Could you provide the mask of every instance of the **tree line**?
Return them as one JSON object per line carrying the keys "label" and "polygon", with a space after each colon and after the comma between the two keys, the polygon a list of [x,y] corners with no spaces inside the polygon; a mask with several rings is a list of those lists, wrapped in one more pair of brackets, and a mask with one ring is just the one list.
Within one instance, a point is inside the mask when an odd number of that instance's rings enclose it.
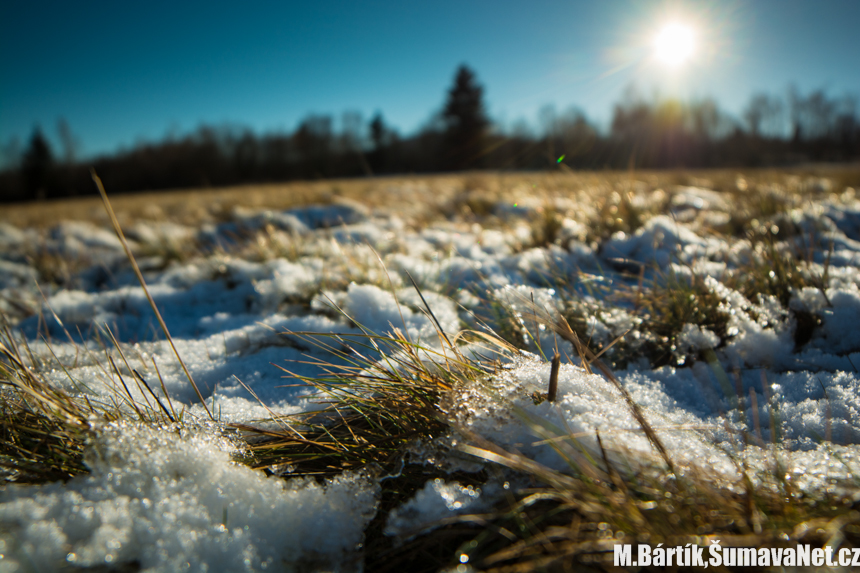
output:
{"label": "tree line", "polygon": [[292,133],[255,134],[249,129],[202,127],[192,133],[85,161],[75,160],[75,139],[65,121],[57,126],[64,153],[57,155],[42,132],[36,128],[22,152],[8,149],[12,164],[0,173],[0,201],[21,201],[94,193],[88,170],[93,166],[112,192],[215,186],[308,179],[484,169],[511,170],[579,169],[684,168],[781,166],[809,162],[844,162],[860,160],[860,126],[854,97],[830,98],[822,89],[804,95],[792,87],[784,99],[770,94],[754,94],[739,120],[726,114],[710,99],[684,103],[676,100],[647,100],[630,89],[614,107],[612,122],[606,133],[596,128],[582,112],[572,109],[559,115],[551,105],[541,109],[537,130],[521,122],[506,130],[494,125],[487,114],[483,88],[473,70],[463,65],[457,70],[441,110],[417,133],[402,137],[378,112],[368,123],[356,112],[344,113],[336,129],[332,115],[309,114]]}

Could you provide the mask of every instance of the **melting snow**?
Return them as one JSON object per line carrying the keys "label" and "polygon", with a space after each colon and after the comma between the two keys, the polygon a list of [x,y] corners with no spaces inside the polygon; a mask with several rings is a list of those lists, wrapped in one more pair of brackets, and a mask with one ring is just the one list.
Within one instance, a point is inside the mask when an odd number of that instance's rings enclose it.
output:
{"label": "melting snow", "polygon": [[[198,229],[167,223],[136,223],[130,234],[139,253],[155,252],[145,274],[153,296],[210,409],[224,422],[241,422],[314,409],[309,388],[295,387],[278,365],[304,377],[323,373],[304,357],[338,360],[292,332],[359,335],[359,325],[380,334],[398,329],[425,345],[440,345],[436,322],[448,336],[498,320],[501,307],[486,304],[488,293],[537,337],[522,340],[532,351],[547,355],[562,343],[530,321],[528,308],[559,309],[563,304],[552,278],[567,277],[588,318],[594,341],[605,344],[641,323],[628,309],[602,307],[601,285],[631,285],[616,269],[703,274],[729,317],[727,340],[701,325],[685,324],[676,356],[715,355],[722,366],[699,361],[686,368],[632,364],[618,374],[679,464],[729,479],[737,475],[732,456],[765,466],[775,427],[793,480],[805,488],[822,488],[860,472],[860,292],[860,273],[854,265],[860,252],[860,205],[827,199],[795,215],[796,223],[835,247],[829,261],[812,258],[810,269],[830,282],[793,291],[788,309],[771,295],[750,300],[720,281],[742,261],[754,255],[748,242],[702,233],[700,214],[727,212],[726,200],[713,190],[690,187],[677,190],[670,202],[675,218],[657,214],[632,234],[617,233],[602,245],[584,245],[588,227],[564,217],[557,245],[528,249],[529,229],[518,222],[540,208],[498,204],[494,210],[504,230],[447,221],[413,230],[397,217],[347,203],[282,211],[237,211],[231,221]],[[196,434],[119,424],[101,428],[87,450],[88,475],[45,486],[6,486],[0,493],[0,570],[9,571],[137,562],[146,571],[200,570],[225,571],[332,567],[347,570],[359,567],[363,528],[374,515],[379,485],[367,477],[346,475],[322,486],[313,481],[269,479],[232,461],[233,446],[202,430]],[[106,369],[108,352],[130,376],[116,349],[105,350],[95,341],[109,330],[119,340],[129,366],[153,382],[160,377],[175,404],[202,418],[203,411],[164,339],[112,233],[88,223],[66,222],[45,233],[0,223],[0,311],[18,321],[15,331],[44,361],[48,379],[71,392],[108,400],[118,384]],[[530,395],[545,390],[550,366],[536,355],[522,354],[470,393],[459,415],[464,428],[552,467],[565,467],[551,441],[595,451],[597,431],[620,459],[648,464],[655,454],[614,385],[566,361],[559,376],[559,401],[535,405]],[[489,483],[484,491],[436,479],[389,515],[386,533],[406,537],[452,514],[488,507],[500,488]],[[34,244],[58,256],[82,261],[67,283],[41,295],[32,285],[38,272],[27,263]],[[204,256],[170,262],[157,250],[195,240]],[[805,313],[820,318],[802,348],[796,348],[797,315]],[[242,258],[213,247],[249,243],[263,254]],[[753,444],[741,449],[730,430],[749,432]],[[411,287],[407,272],[420,284],[429,310]]]}
{"label": "melting snow", "polygon": [[344,475],[323,486],[311,480],[280,481],[230,461],[231,445],[206,435],[179,436],[175,431],[119,424],[102,428],[88,450],[86,461],[92,473],[64,483],[36,487],[8,486],[0,493],[0,526],[4,548],[3,571],[27,570],[54,571],[69,567],[116,566],[137,561],[143,571],[172,571],[185,570],[221,572],[293,569],[299,564],[317,569],[328,567],[359,570],[358,546],[363,540],[363,529],[374,514],[379,487],[364,477]]}

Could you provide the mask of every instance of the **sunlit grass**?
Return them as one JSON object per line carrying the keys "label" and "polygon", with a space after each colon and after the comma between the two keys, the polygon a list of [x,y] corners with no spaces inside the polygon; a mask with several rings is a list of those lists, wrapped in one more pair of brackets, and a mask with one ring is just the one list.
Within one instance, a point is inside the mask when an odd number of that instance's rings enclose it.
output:
{"label": "sunlit grass", "polygon": [[[860,506],[855,498],[836,492],[804,493],[791,488],[779,459],[779,442],[764,445],[776,452],[763,466],[750,467],[737,455],[738,482],[728,484],[694,466],[675,467],[673,452],[663,447],[642,411],[627,394],[624,401],[659,455],[646,461],[630,459],[625,452],[600,449],[599,456],[570,456],[567,473],[545,467],[460,426],[456,413],[464,388],[481,387],[490,395],[500,364],[492,360],[519,356],[519,350],[538,351],[537,341],[554,333],[571,346],[561,349],[621,388],[611,369],[646,360],[649,366],[684,365],[710,357],[697,354],[678,364],[678,337],[687,323],[715,332],[721,345],[731,341],[727,311],[702,274],[643,268],[641,272],[590,287],[584,273],[550,272],[545,285],[559,291],[560,308],[513,309],[507,300],[484,293],[483,334],[443,332],[437,323],[438,347],[410,339],[401,329],[384,334],[369,331],[337,307],[330,314],[364,334],[288,333],[331,359],[308,359],[329,374],[311,378],[294,376],[294,382],[315,388],[320,409],[301,415],[235,424],[223,430],[246,445],[236,461],[286,479],[297,476],[329,477],[347,471],[365,471],[384,478],[380,513],[367,531],[366,571],[435,570],[466,563],[485,571],[565,570],[586,567],[607,571],[615,542],[682,545],[720,539],[724,543],[767,548],[798,542],[821,544],[837,539],[846,545],[860,543]],[[121,344],[114,340],[105,375],[113,381],[114,401],[94,404],[87,395],[60,391],[47,381],[25,347],[9,328],[2,338],[0,369],[0,452],[6,482],[35,483],[69,479],[87,471],[82,456],[94,424],[124,417],[163,427],[196,423],[171,401],[162,383],[142,377],[126,365]],[[485,222],[507,230],[512,223],[492,213],[498,197],[512,203],[530,181],[538,181],[543,200],[565,194],[582,200],[592,189],[602,190],[580,214],[547,200],[528,222],[530,243],[519,248],[562,246],[559,233],[566,217],[589,225],[588,241],[597,247],[616,233],[634,234],[651,215],[666,207],[670,186],[710,176],[711,187],[738,194],[738,174],[721,172],[712,174],[637,174],[645,201],[634,201],[630,174],[514,177],[476,174],[465,186],[450,178],[430,179],[441,188],[436,207],[414,222],[417,228],[436,217],[459,223]],[[825,288],[827,268],[817,272],[801,251],[778,244],[785,236],[771,231],[773,221],[797,203],[793,192],[824,193],[782,174],[783,192],[758,191],[739,201],[728,226],[702,226],[701,231],[749,238],[752,256],[723,281],[754,303],[759,296],[772,296],[787,310],[792,291],[804,287]],[[436,476],[479,486],[493,475],[512,484],[507,496],[485,514],[458,517],[399,546],[382,532],[387,513]],[[330,278],[291,303],[306,305],[323,290],[344,290],[351,281],[394,289],[364,245],[338,246],[340,260],[305,239],[266,227],[237,243],[229,255],[259,261],[316,256],[330,260]],[[452,474],[409,461],[416,442],[439,448],[439,438],[454,433],[465,439],[457,453],[484,462],[482,471]],[[162,257],[167,265],[209,256],[192,246],[163,244],[141,254]],[[319,184],[298,198],[273,200],[276,190],[261,191],[261,203],[272,208],[325,197],[331,185]],[[62,284],[71,273],[44,253],[42,281]],[[798,345],[806,344],[817,317],[795,315]],[[189,215],[188,222],[226,216],[227,208]],[[342,195],[367,193],[367,183],[340,184]],[[572,443],[569,435],[549,435],[544,427],[536,439]],[[761,173],[746,177],[744,187],[752,188],[772,175]],[[489,359],[477,359],[466,343],[481,343]],[[620,332],[611,317],[628,316],[631,328]],[[378,188],[366,198],[381,203],[391,196]],[[131,218],[140,204],[115,202]],[[222,206],[240,198],[240,191],[224,192]],[[595,336],[597,324],[611,333],[603,340]],[[736,436],[740,442],[756,442],[749,436]]]}

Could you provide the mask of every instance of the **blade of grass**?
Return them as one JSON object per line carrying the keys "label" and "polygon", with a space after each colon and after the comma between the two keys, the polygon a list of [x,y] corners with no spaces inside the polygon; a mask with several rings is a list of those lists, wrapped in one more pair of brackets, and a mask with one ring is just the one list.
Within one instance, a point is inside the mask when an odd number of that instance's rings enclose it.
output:
{"label": "blade of grass", "polygon": [[176,347],[165,322],[151,295],[138,265],[129,247],[118,220],[108,198],[101,180],[93,168],[91,176],[100,194],[115,231],[137,278],[166,338],[187,378],[210,419],[214,421],[214,417],[205,402],[204,398]]}

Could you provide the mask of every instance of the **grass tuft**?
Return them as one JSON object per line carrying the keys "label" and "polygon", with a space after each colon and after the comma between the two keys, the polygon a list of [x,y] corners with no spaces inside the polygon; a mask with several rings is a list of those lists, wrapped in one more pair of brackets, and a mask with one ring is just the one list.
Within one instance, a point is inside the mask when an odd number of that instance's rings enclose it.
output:
{"label": "grass tuft", "polygon": [[[456,345],[448,341],[442,350],[424,346],[410,340],[396,328],[390,337],[367,332],[363,336],[309,333],[287,333],[332,354],[346,365],[337,366],[332,361],[310,362],[332,373],[329,377],[313,378],[301,377],[284,370],[299,381],[315,388],[322,408],[309,413],[267,421],[266,428],[247,424],[231,424],[249,444],[250,466],[278,474],[328,476],[342,472],[374,466],[385,474],[393,472],[402,464],[407,446],[420,440],[431,441],[449,430],[450,413],[456,402],[456,393],[468,385],[477,383],[493,371],[493,366],[465,356]],[[496,347],[491,353],[509,349],[502,341],[493,341]]]}
{"label": "grass tuft", "polygon": [[18,483],[42,483],[59,480],[66,480],[87,471],[83,463],[83,450],[90,424],[89,420],[92,410],[60,389],[54,387],[45,380],[30,366],[10,330],[6,327],[0,340],[0,437],[0,463],[3,480]]}

